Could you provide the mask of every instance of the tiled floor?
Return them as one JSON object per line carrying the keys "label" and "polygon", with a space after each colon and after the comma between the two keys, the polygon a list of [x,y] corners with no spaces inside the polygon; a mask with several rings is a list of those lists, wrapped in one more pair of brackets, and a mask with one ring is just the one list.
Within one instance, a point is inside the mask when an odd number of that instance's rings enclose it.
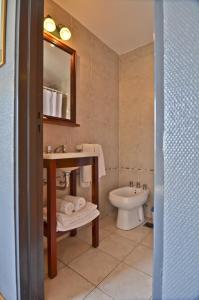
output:
{"label": "tiled floor", "polygon": [[91,227],[85,227],[79,230],[76,237],[68,237],[58,242],[58,276],[52,280],[46,277],[45,284],[45,300],[108,300],[112,299],[119,300],[147,300],[151,299],[152,281],[152,264],[153,242],[153,234],[152,229],[142,226],[129,231],[123,231],[116,228],[115,224],[115,220],[113,216],[104,217],[100,222],[100,246],[96,249],[91,247]]}

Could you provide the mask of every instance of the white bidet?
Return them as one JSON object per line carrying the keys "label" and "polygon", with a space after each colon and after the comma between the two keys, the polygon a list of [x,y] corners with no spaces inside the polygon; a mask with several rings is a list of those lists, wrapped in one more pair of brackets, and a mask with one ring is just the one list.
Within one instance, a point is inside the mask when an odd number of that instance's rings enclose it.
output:
{"label": "white bidet", "polygon": [[129,230],[138,226],[144,222],[143,204],[146,202],[149,194],[149,190],[147,189],[145,190],[141,188],[131,187],[126,186],[128,187],[122,187],[112,191],[109,194],[109,199],[112,205],[118,208],[117,227],[124,230]]}

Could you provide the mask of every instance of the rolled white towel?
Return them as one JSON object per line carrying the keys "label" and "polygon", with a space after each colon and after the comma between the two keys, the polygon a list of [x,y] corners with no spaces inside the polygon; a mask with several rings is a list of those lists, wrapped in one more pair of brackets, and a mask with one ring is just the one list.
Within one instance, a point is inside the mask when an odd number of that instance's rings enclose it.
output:
{"label": "rolled white towel", "polygon": [[71,215],[75,209],[75,205],[72,202],[63,200],[64,199],[57,198],[56,201],[56,211],[67,215]]}
{"label": "rolled white towel", "polygon": [[86,203],[86,202],[85,198],[77,196],[68,195],[64,195],[63,197],[62,195],[62,200],[63,198],[66,202],[70,202],[73,203],[74,207],[74,210],[77,211],[78,211],[85,207]]}

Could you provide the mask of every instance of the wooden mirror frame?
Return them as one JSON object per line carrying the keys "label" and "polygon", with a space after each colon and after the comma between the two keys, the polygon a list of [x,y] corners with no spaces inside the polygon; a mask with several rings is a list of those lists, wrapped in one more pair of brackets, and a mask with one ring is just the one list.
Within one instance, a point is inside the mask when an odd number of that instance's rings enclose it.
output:
{"label": "wooden mirror frame", "polygon": [[71,59],[70,80],[70,86],[71,84],[70,91],[71,110],[70,114],[71,118],[69,119],[61,118],[52,116],[44,115],[43,117],[44,123],[48,123],[60,125],[73,126],[78,126],[80,125],[76,123],[76,63],[77,59],[76,50],[73,49],[67,45],[66,44],[66,43],[55,36],[51,34],[44,31],[44,41],[46,41],[52,44],[71,55]]}

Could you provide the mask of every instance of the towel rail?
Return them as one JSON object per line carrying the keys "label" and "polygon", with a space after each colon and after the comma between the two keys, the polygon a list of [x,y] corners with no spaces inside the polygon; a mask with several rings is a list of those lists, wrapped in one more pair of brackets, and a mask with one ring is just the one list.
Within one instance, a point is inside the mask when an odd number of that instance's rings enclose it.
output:
{"label": "towel rail", "polygon": [[68,93],[64,93],[61,91],[48,87],[47,86],[43,86],[43,89],[49,90],[50,91],[55,92],[68,96]]}

